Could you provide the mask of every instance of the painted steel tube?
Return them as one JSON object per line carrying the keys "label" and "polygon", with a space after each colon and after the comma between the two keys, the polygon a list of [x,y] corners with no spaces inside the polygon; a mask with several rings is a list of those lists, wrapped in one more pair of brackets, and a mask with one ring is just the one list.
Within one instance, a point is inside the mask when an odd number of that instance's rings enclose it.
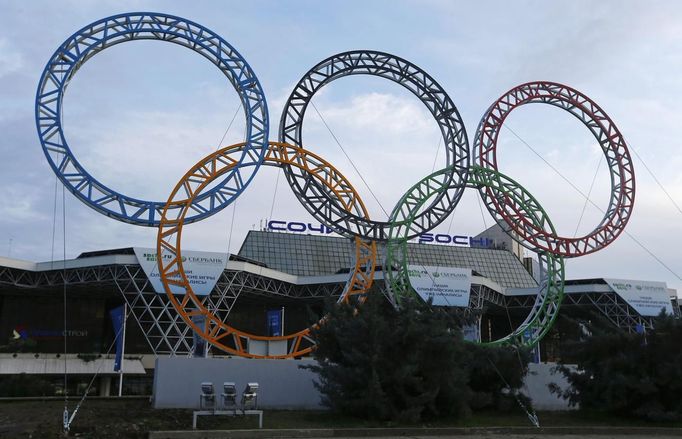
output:
{"label": "painted steel tube", "polygon": [[[309,328],[278,337],[271,337],[251,334],[233,327],[205,306],[202,299],[195,294],[184,270],[181,248],[181,237],[186,215],[191,209],[192,202],[207,187],[239,164],[235,157],[239,157],[246,145],[243,143],[229,146],[207,156],[190,169],[174,188],[162,211],[157,237],[158,267],[161,281],[167,296],[176,311],[191,328],[210,344],[230,354],[252,358],[290,358],[302,356],[310,352],[314,345]],[[270,142],[263,164],[267,166],[282,166],[286,164],[302,169],[317,181],[329,188],[338,198],[338,202],[348,210],[361,215],[367,215],[365,207],[356,191],[337,169],[320,157],[301,148],[279,142]],[[376,245],[375,241],[367,242],[355,237],[355,263],[339,301],[345,302],[354,301],[363,303],[372,284],[376,262]],[[287,353],[279,355],[260,355],[249,352],[248,343],[255,340],[260,341],[287,342]],[[199,327],[192,318],[197,315],[205,316],[206,327]]]}
{"label": "painted steel tube", "polygon": [[602,148],[611,178],[611,192],[609,204],[600,223],[588,234],[576,238],[562,237],[542,229],[529,220],[519,220],[507,214],[507,210],[516,206],[505,206],[498,201],[502,195],[495,188],[487,187],[483,188],[481,194],[490,213],[500,222],[506,223],[512,231],[519,235],[515,239],[527,248],[534,250],[545,250],[566,257],[574,257],[596,252],[613,242],[624,229],[632,213],[635,197],[635,176],[632,160],[623,136],[609,116],[591,99],[573,88],[553,82],[540,81],[523,84],[513,88],[497,100],[485,113],[478,127],[474,142],[474,163],[481,167],[498,170],[497,157],[497,145],[500,132],[507,117],[514,109],[529,103],[544,103],[563,109],[579,119],[593,134]]}
{"label": "painted steel tube", "polygon": [[[386,287],[399,305],[402,298],[415,294],[409,279],[409,269],[408,242],[413,219],[429,199],[446,190],[449,183],[446,170],[440,170],[426,177],[412,187],[403,195],[394,208],[391,214],[391,219],[400,215],[405,219],[392,222],[387,245],[384,272]],[[563,299],[563,290],[565,274],[563,257],[541,250],[538,254],[541,265],[545,267],[545,279],[538,287],[536,301],[530,313],[520,325],[507,335],[489,343],[532,346],[539,342],[551,327],[558,314],[559,307]],[[504,194],[505,199],[513,200],[519,214],[523,214],[538,227],[555,234],[555,229],[547,215],[535,198],[516,182],[496,171],[474,166],[469,173],[470,180],[462,187],[481,188],[492,188]]]}
{"label": "painted steel tube", "polygon": [[[194,200],[193,212],[187,215],[186,222],[198,221],[216,213],[231,203],[248,185],[254,176],[267,150],[269,119],[264,92],[254,72],[244,58],[226,41],[216,33],[198,24],[180,17],[166,14],[141,12],[115,15],[89,24],[72,35],[51,56],[40,79],[36,95],[35,108],[36,125],[43,150],[52,169],[68,190],[88,206],[111,218],[136,225],[156,227],[159,223],[158,216],[165,202],[143,200],[117,192],[95,178],[81,165],[68,144],[62,126],[62,102],[70,80],[85,62],[108,47],[134,40],[154,40],[171,42],[187,48],[207,58],[223,73],[239,95],[246,118],[246,146],[237,161],[244,166],[235,167],[215,186]],[[116,166],[126,166],[123,161]]]}
{"label": "painted steel tube", "polygon": [[[302,136],[303,121],[307,107],[314,95],[326,85],[338,79],[353,75],[370,75],[390,80],[404,87],[416,96],[427,108],[434,118],[442,134],[448,178],[458,184],[466,181],[469,167],[469,145],[463,121],[453,101],[442,87],[428,73],[409,61],[388,53],[366,50],[359,50],[336,54],[318,63],[305,74],[294,88],[284,108],[280,121],[279,140],[301,147],[305,145]],[[285,165],[283,169],[286,177],[295,194],[313,217],[340,234],[382,241],[387,239],[387,232],[391,222],[373,220],[346,212],[336,202],[334,196],[318,185],[311,185],[305,174],[296,168]],[[455,184],[451,189],[440,194],[414,220],[415,235],[433,229],[445,219],[460,199],[464,190]],[[322,199],[311,196],[313,192],[321,192],[326,196]]]}

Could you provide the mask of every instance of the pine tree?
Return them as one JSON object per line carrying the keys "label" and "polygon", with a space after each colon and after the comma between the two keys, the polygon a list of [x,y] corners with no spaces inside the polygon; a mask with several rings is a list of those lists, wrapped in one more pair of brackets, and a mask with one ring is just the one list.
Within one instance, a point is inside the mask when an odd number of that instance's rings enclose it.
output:
{"label": "pine tree", "polygon": [[654,421],[677,420],[682,419],[682,350],[682,320],[661,314],[655,321],[655,329],[644,334],[629,334],[618,330],[601,328],[592,331],[593,335],[583,341],[569,345],[570,356],[577,365],[561,364],[556,368],[567,377],[571,387],[563,392],[554,386],[553,391],[582,409],[603,411],[625,416],[634,416]]}
{"label": "pine tree", "polygon": [[508,375],[506,379],[515,389],[521,386],[529,355],[520,355],[513,349],[482,347],[463,341],[458,319],[446,309],[434,307],[417,299],[405,299],[397,311],[379,294],[372,294],[363,306],[356,308],[349,305],[332,306],[324,324],[313,332],[318,344],[313,356],[319,364],[308,367],[318,374],[317,388],[323,396],[323,403],[336,411],[365,418],[411,422],[439,417],[455,417],[468,414],[475,394],[478,400],[476,408],[498,406],[503,397],[505,382],[497,373],[494,362],[498,362]]}

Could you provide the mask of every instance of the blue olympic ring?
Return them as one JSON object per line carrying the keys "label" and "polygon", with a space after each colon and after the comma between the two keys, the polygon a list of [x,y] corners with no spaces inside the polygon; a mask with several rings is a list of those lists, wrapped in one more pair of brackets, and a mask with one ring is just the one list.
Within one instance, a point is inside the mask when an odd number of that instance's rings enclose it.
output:
{"label": "blue olympic ring", "polygon": [[254,72],[242,56],[224,39],[207,28],[186,19],[166,14],[144,12],[120,14],[99,20],[82,28],[61,44],[51,57],[44,70],[37,90],[35,108],[36,125],[43,150],[53,170],[68,190],[90,207],[114,219],[142,226],[159,226],[159,216],[165,205],[165,201],[149,201],[133,198],[112,190],[90,175],[74,156],[66,141],[61,125],[63,96],[70,80],[83,63],[101,51],[116,44],[141,39],[168,41],[188,48],[204,56],[224,73],[239,95],[246,117],[246,146],[235,166],[218,185],[200,196],[192,204],[185,222],[195,222],[218,212],[238,197],[250,182],[261,164],[268,148],[269,117],[264,93]]}

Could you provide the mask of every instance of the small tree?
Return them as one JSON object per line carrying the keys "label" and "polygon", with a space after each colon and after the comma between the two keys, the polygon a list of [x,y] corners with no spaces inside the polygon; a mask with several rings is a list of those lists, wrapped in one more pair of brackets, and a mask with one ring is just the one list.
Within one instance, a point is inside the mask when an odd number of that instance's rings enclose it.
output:
{"label": "small tree", "polygon": [[663,314],[655,320],[655,329],[644,334],[629,334],[613,330],[601,330],[585,340],[570,345],[571,357],[576,360],[577,368],[562,363],[556,368],[566,376],[571,386],[565,392],[555,387],[553,391],[569,401],[571,405],[578,405],[583,409],[600,410],[627,416],[633,416],[656,421],[682,419],[682,360],[682,321]]}

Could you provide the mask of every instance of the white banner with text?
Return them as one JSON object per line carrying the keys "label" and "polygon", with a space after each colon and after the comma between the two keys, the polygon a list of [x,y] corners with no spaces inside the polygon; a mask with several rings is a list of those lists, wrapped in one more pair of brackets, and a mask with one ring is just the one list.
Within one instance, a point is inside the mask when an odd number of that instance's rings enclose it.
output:
{"label": "white banner with text", "polygon": [[671,301],[666,284],[664,282],[644,281],[617,279],[605,279],[604,279],[612,290],[622,298],[642,316],[658,316],[663,308],[667,314],[672,314],[673,310]]}
{"label": "white banner with text", "polygon": [[426,266],[417,265],[408,265],[408,274],[411,285],[423,300],[427,301],[432,298],[432,304],[438,306],[448,306],[467,307],[469,303],[471,280],[471,270],[452,267]]}
{"label": "white banner with text", "polygon": [[[184,270],[192,289],[196,295],[208,295],[212,290],[221,274],[226,267],[229,255],[224,253],[182,250],[182,256],[183,266]],[[165,293],[159,274],[156,249],[135,247],[134,251],[139,263],[150,281],[151,285],[157,293]],[[172,286],[172,291],[179,293],[183,292],[176,287]],[[163,258],[171,258],[170,253]]]}

